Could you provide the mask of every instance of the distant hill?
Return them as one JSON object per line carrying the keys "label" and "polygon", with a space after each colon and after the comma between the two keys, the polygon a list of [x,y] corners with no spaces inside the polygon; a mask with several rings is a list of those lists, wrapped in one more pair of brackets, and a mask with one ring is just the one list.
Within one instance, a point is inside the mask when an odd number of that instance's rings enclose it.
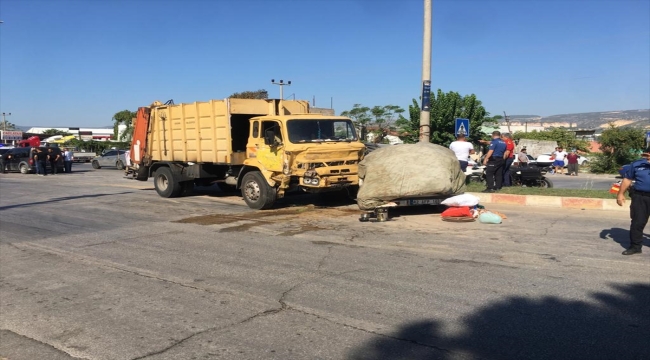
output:
{"label": "distant hill", "polygon": [[650,109],[641,109],[639,110],[632,110],[584,113],[565,114],[555,115],[544,117],[537,115],[509,115],[511,122],[518,122],[522,121],[527,122],[540,122],[543,124],[556,124],[565,123],[569,126],[585,129],[593,129],[606,128],[610,122],[618,126],[626,126],[644,128],[650,128]]}

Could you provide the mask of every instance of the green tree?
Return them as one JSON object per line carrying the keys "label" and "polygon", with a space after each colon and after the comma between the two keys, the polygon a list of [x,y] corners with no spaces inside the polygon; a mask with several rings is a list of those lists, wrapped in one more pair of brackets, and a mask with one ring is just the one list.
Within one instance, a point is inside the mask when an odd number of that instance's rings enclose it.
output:
{"label": "green tree", "polygon": [[51,128],[53,129],[47,129],[42,132],[42,135],[47,136],[47,137],[59,135],[65,136],[72,135],[68,132],[64,131]]}
{"label": "green tree", "polygon": [[597,173],[614,173],[622,166],[630,163],[639,158],[641,152],[645,146],[645,130],[637,128],[625,128],[617,127],[610,122],[609,128],[603,131],[599,139],[600,146],[602,153],[596,155],[595,159],[591,164],[591,171]]}
{"label": "green tree", "polygon": [[574,148],[585,152],[589,151],[589,142],[579,139],[577,139],[574,132],[564,128],[553,128],[553,129],[541,131],[534,130],[530,132],[526,132],[518,131],[513,134],[513,138],[517,140],[522,139],[556,141],[559,146],[562,146],[567,149],[572,149]]}
{"label": "green tree", "polygon": [[371,108],[363,106],[360,104],[354,104],[352,109],[341,112],[341,116],[349,117],[353,122],[355,126],[359,132],[359,137],[364,139],[367,132],[367,128],[371,121],[371,117],[369,113],[370,109]]}
{"label": "green tree", "polygon": [[4,120],[0,120],[0,130],[5,130],[9,131],[16,130],[16,125],[8,121]]}
{"label": "green tree", "polygon": [[[133,119],[138,114],[129,110],[123,110],[114,114],[112,119],[114,123],[114,139],[121,141],[127,139],[129,139],[133,132]],[[118,139],[118,126],[121,124],[127,125],[125,131],[120,134]]]}
{"label": "green tree", "polygon": [[233,93],[233,94],[229,96],[229,98],[250,99],[268,99],[268,91],[263,89],[259,89],[261,90],[251,91],[246,91]]}
{"label": "green tree", "polygon": [[[473,142],[483,138],[484,134],[480,131],[481,127],[486,120],[491,121],[488,117],[488,113],[474,94],[463,96],[456,92],[451,91],[445,94],[440,88],[436,93],[432,93],[430,99],[430,142],[444,146],[448,146],[455,138],[454,134],[456,118],[465,118],[469,119],[470,125],[470,131],[468,139]],[[413,98],[413,104],[409,106],[409,119],[402,118],[396,121],[396,125],[399,126],[400,130],[409,134],[404,137],[404,141],[410,143],[414,143],[418,141],[420,129],[420,107],[417,100]]]}

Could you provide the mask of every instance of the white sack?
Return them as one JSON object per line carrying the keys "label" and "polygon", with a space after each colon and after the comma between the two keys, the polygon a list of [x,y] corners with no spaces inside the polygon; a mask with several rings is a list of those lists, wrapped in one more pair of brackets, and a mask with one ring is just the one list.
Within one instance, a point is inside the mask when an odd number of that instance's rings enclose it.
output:
{"label": "white sack", "polygon": [[478,205],[480,199],[472,194],[460,194],[462,195],[457,195],[450,198],[446,199],[442,202],[443,205],[450,206],[458,207],[465,206],[472,207]]}
{"label": "white sack", "polygon": [[362,181],[357,197],[358,207],[363,210],[370,210],[395,200],[406,198],[410,199],[457,195],[465,192],[465,175],[461,172],[459,163],[454,153],[447,148],[429,143],[420,143],[416,144],[406,144],[380,148],[367,155],[359,164],[359,176]]}

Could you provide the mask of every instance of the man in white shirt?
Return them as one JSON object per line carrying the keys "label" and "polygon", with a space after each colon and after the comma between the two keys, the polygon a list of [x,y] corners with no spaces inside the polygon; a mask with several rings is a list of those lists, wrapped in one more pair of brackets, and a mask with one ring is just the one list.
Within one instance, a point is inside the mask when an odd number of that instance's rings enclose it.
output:
{"label": "man in white shirt", "polygon": [[555,158],[553,163],[553,167],[554,167],[556,171],[554,172],[557,174],[562,174],[565,164],[565,159],[568,154],[564,151],[562,147],[558,147],[558,150],[555,152],[553,154]]}
{"label": "man in white shirt", "polygon": [[467,142],[464,135],[461,134],[457,136],[457,140],[451,143],[449,147],[455,154],[459,162],[462,171],[465,172],[468,164],[468,159],[470,154],[474,154],[474,147],[471,143]]}

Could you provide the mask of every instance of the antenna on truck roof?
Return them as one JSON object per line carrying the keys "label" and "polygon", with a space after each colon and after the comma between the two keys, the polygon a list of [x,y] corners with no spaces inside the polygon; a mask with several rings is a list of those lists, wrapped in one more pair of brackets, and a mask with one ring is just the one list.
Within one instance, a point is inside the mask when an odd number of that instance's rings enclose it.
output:
{"label": "antenna on truck roof", "polygon": [[168,101],[163,104],[165,105],[174,105],[174,103],[173,99],[172,99],[168,100]]}

